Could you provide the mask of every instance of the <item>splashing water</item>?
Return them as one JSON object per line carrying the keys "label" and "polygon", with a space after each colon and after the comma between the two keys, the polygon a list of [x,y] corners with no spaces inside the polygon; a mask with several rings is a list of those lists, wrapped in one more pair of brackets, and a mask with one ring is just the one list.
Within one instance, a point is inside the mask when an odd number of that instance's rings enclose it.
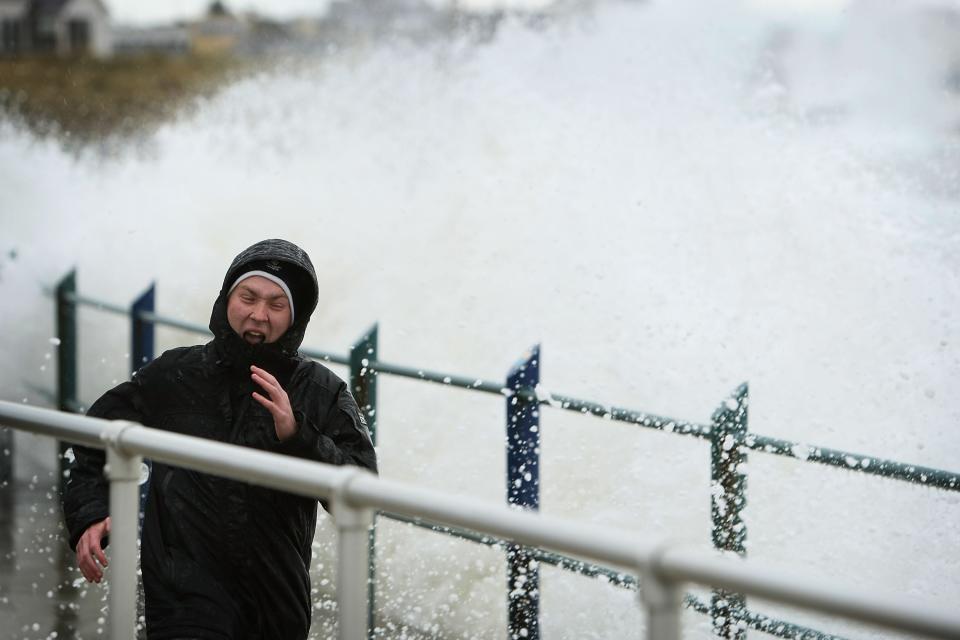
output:
{"label": "splashing water", "polygon": [[[0,372],[0,396],[41,401],[28,384],[51,387],[52,303],[38,292],[76,264],[81,292],[123,305],[156,278],[160,313],[203,323],[230,257],[262,237],[287,237],[305,246],[317,263],[323,297],[304,344],[341,352],[372,322],[380,321],[381,356],[392,362],[495,380],[532,343],[543,341],[543,383],[553,391],[702,422],[742,380],[751,382],[750,427],[756,433],[953,470],[957,467],[960,365],[954,318],[960,303],[958,93],[948,88],[953,40],[929,38],[927,8],[889,10],[865,1],[834,17],[777,17],[739,6],[688,1],[596,6],[566,15],[540,30],[508,23],[483,47],[459,42],[346,51],[305,68],[268,74],[236,84],[191,115],[162,128],[147,145],[108,155],[71,156],[8,125],[0,125],[0,213],[4,230],[0,288],[5,304],[0,354],[17,365]],[[749,554],[948,605],[960,598],[960,501],[953,495],[751,453],[747,519]],[[697,546],[709,545],[709,454],[702,442],[543,409],[542,510]],[[503,400],[381,377],[380,452],[384,476],[502,502],[504,497]],[[378,554],[380,608],[394,634],[502,637],[506,580],[502,553],[384,522]],[[632,594],[590,579],[542,570],[544,636],[564,638],[619,637],[643,625]],[[123,322],[88,309],[81,313],[81,398],[92,399],[130,366]],[[329,523],[319,528],[316,564],[332,566]],[[314,570],[319,614],[334,588],[323,568]],[[165,348],[198,338],[160,329],[157,341]],[[20,446],[17,463],[26,469],[44,462]],[[882,55],[892,38],[901,43],[893,66]],[[706,636],[703,618],[689,613],[688,626]]]}

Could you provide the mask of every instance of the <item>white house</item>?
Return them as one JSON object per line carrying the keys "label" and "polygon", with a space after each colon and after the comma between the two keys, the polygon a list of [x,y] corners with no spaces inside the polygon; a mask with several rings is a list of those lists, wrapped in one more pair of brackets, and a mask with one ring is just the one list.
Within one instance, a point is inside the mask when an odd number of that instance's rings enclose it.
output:
{"label": "white house", "polygon": [[26,21],[27,12],[30,4],[29,0],[0,0],[0,54],[20,52],[25,44],[27,26]]}
{"label": "white house", "polygon": [[54,53],[63,55],[88,54],[101,57],[110,55],[113,49],[108,9],[101,0],[0,0],[0,54],[37,53]]}

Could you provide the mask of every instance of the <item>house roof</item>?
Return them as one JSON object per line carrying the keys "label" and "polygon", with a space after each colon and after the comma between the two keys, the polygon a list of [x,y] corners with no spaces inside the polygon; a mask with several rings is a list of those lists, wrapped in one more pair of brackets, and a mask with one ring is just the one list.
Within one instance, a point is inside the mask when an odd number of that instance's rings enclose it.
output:
{"label": "house roof", "polygon": [[53,15],[57,14],[69,0],[32,0],[31,4],[31,8],[38,13]]}
{"label": "house roof", "polygon": [[[56,15],[72,0],[30,0],[31,10],[39,14],[52,15]],[[101,10],[105,13],[109,13],[102,0],[95,0],[96,4],[100,6]]]}

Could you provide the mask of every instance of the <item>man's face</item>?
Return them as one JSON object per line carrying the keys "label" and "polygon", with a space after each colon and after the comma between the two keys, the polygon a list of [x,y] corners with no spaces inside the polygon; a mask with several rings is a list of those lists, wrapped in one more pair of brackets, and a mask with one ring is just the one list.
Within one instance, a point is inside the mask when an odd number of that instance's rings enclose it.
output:
{"label": "man's face", "polygon": [[279,339],[291,325],[291,312],[289,302],[282,288],[274,282],[260,276],[252,276],[242,281],[229,295],[227,307],[227,317],[230,327],[243,339],[250,344],[271,343]]}

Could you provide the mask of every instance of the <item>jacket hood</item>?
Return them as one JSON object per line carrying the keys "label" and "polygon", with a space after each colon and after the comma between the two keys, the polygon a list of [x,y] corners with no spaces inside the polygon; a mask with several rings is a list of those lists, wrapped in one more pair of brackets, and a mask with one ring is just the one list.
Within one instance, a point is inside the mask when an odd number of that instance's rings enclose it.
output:
{"label": "jacket hood", "polygon": [[[247,248],[234,258],[225,275],[221,289],[213,307],[209,327],[216,341],[227,347],[235,355],[247,360],[258,351],[265,350],[284,357],[294,357],[302,343],[309,320],[317,304],[319,291],[315,269],[307,253],[295,244],[281,239],[267,239],[259,242]],[[274,260],[293,266],[298,280],[294,288],[296,300],[294,324],[275,342],[263,345],[249,345],[234,333],[227,319],[227,303],[229,288],[251,263]]]}

